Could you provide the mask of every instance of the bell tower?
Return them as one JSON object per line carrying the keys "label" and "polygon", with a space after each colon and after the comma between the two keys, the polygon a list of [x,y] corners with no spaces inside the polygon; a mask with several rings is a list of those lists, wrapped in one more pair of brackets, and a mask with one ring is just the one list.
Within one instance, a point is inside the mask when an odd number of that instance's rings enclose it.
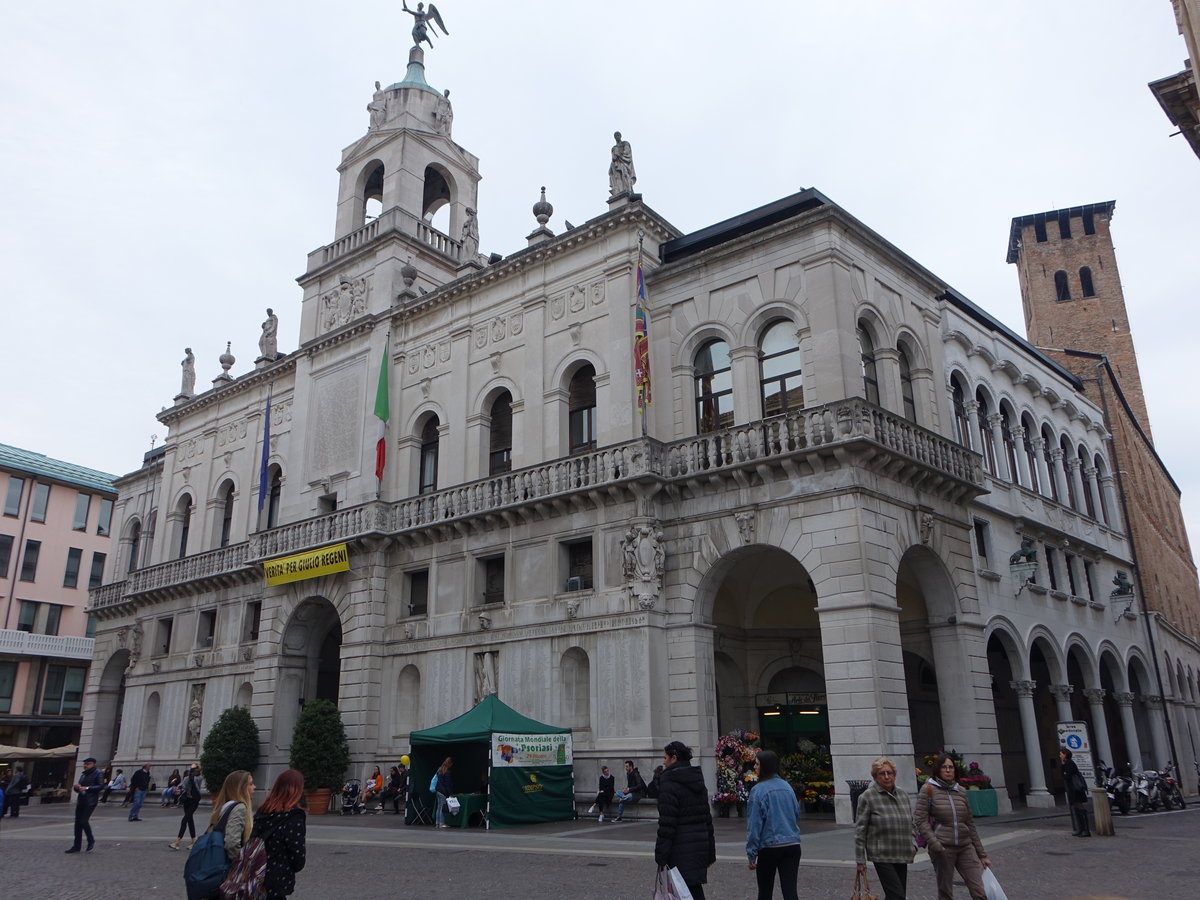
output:
{"label": "bell tower", "polygon": [[[334,241],[310,253],[306,273],[298,279],[304,290],[301,343],[343,326],[363,314],[380,312],[394,304],[401,291],[417,288],[429,290],[457,277],[461,269],[479,266],[476,216],[479,176],[478,159],[454,142],[451,135],[453,114],[448,91],[437,91],[426,82],[423,49],[413,46],[404,79],[383,89],[378,83],[367,108],[369,122],[366,134],[342,152]],[[446,207],[449,212],[447,231],[433,227],[433,217]]]}
{"label": "bell tower", "polygon": [[[1152,436],[1110,228],[1115,202],[1110,201],[1017,217],[1012,220],[1007,261],[1017,264],[1028,340],[1040,348],[1080,350],[1107,355],[1144,435]],[[1054,359],[1086,381],[1095,377],[1094,361],[1053,353]]]}

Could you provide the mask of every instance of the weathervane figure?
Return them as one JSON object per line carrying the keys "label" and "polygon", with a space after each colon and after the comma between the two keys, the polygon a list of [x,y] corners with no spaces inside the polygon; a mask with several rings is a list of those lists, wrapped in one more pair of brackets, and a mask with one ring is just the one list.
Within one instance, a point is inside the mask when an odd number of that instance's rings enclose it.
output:
{"label": "weathervane figure", "polygon": [[432,50],[433,45],[429,33],[428,23],[432,21],[447,37],[449,33],[439,12],[434,4],[430,3],[426,11],[424,3],[419,2],[415,11],[408,8],[406,0],[402,0],[403,10],[414,17],[414,24],[412,35],[415,46],[419,47],[422,42],[427,42]]}

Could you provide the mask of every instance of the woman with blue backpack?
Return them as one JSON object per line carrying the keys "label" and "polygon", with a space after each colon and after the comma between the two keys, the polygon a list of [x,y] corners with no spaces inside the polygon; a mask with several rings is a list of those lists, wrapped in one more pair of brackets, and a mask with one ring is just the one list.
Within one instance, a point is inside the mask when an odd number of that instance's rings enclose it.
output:
{"label": "woman with blue backpack", "polygon": [[254,784],[250,772],[236,769],[226,777],[213,805],[213,811],[207,832],[194,842],[185,865],[185,881],[189,900],[208,900],[220,897],[220,886],[225,879],[231,864],[237,860],[243,845],[249,841],[255,822],[252,806]]}

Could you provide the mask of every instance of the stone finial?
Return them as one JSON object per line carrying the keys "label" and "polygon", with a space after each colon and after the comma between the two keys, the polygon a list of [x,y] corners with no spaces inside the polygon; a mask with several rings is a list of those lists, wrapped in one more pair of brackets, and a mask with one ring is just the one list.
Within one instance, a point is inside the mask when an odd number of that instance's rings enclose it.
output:
{"label": "stone finial", "polygon": [[412,265],[411,258],[400,268],[400,275],[406,289],[411,289],[414,282],[418,275],[418,270]]}
{"label": "stone finial", "polygon": [[545,227],[553,213],[554,209],[552,205],[546,200],[546,188],[542,185],[540,199],[532,208],[533,213],[540,226]]}
{"label": "stone finial", "polygon": [[227,342],[227,347],[225,352],[219,357],[219,361],[222,368],[222,373],[213,380],[214,385],[234,381],[229,371],[235,363],[236,359],[231,352],[231,342]]}

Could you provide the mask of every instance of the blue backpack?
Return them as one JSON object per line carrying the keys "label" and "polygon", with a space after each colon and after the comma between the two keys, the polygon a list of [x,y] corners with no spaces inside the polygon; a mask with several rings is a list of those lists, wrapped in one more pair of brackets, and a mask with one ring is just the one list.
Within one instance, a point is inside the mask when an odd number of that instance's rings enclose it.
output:
{"label": "blue backpack", "polygon": [[205,900],[219,895],[219,889],[230,868],[224,845],[224,832],[229,815],[238,803],[230,802],[222,813],[219,821],[195,842],[190,851],[184,869],[184,876],[188,900]]}

